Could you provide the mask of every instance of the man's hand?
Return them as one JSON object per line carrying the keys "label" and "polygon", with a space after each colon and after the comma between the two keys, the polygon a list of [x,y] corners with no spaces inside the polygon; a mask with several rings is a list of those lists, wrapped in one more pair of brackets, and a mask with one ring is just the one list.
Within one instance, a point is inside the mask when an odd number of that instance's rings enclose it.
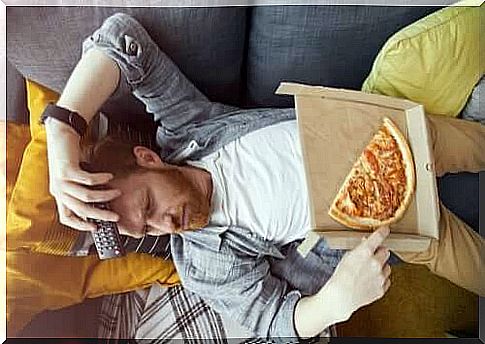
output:
{"label": "man's hand", "polygon": [[369,304],[383,296],[390,287],[390,278],[391,268],[387,263],[390,253],[388,249],[381,246],[384,240],[389,234],[389,227],[382,227],[365,239],[355,248],[345,254],[332,276],[327,283],[317,294],[300,299],[295,309],[295,326],[299,337],[312,337],[317,335],[329,326],[349,319],[353,312],[365,305]]}
{"label": "man's hand", "polygon": [[360,243],[357,247],[345,254],[327,285],[323,288],[339,301],[339,307],[342,312],[342,321],[348,319],[354,311],[381,298],[386,293],[390,286],[390,278],[391,268],[387,262],[390,255],[390,251],[381,245],[384,240],[389,234],[389,227],[381,227]]}
{"label": "man's hand", "polygon": [[81,231],[90,231],[96,228],[94,224],[85,220],[89,217],[110,221],[118,221],[118,215],[110,211],[98,209],[88,204],[92,202],[105,202],[113,199],[120,195],[120,190],[90,190],[89,186],[106,184],[114,176],[109,173],[88,173],[79,167],[80,154],[79,137],[72,128],[50,117],[46,122],[50,192],[56,200],[60,222],[65,225]]}

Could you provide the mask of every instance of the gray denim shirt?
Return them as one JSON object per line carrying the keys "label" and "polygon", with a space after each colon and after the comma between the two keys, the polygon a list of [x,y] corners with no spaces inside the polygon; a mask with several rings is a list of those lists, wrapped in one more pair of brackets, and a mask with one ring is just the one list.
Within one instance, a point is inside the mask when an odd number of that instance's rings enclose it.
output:
{"label": "gray denim shirt", "polygon": [[[296,304],[303,295],[313,294],[325,284],[343,255],[343,251],[329,249],[322,238],[304,259],[296,250],[297,242],[281,246],[260,237],[248,229],[236,227],[217,227],[209,226],[200,230],[171,236],[172,257],[184,287],[199,295],[217,311],[226,313],[258,336],[268,338],[280,337],[297,338],[293,317]],[[158,124],[157,141],[161,149],[160,155],[165,161],[178,164],[188,160],[197,160],[213,152],[228,143],[252,131],[283,121],[296,119],[294,109],[240,109],[210,101],[191,84],[168,57],[159,49],[142,26],[133,18],[125,14],[115,14],[107,19],[83,44],[83,53],[94,47],[101,49],[118,63],[123,75],[116,92],[121,93],[128,90],[144,103],[148,112],[153,113]]]}

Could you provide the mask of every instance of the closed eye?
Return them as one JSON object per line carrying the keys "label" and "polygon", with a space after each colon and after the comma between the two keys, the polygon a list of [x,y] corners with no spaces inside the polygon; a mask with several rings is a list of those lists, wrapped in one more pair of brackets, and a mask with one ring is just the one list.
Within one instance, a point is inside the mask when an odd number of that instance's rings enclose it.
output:
{"label": "closed eye", "polygon": [[151,204],[152,204],[149,190],[147,189],[145,197],[145,219],[149,217],[151,209]]}

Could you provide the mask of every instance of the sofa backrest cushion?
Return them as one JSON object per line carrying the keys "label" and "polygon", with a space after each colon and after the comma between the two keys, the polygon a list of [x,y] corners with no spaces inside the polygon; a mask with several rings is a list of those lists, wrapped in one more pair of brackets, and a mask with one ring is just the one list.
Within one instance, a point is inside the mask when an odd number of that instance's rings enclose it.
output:
{"label": "sofa backrest cushion", "polygon": [[[117,12],[124,12],[132,15],[145,27],[155,41],[174,61],[188,78],[205,94],[212,100],[237,105],[240,99],[241,89],[241,69],[244,55],[247,11],[245,7],[197,8],[166,8],[98,7],[16,7],[7,7],[7,58],[25,77],[58,92],[62,91],[70,74],[81,56],[81,45],[83,40],[101,25],[106,18]],[[126,112],[135,113],[144,113],[144,106],[130,94],[125,101],[116,105],[108,103],[103,109],[109,113],[121,108]]]}
{"label": "sofa backrest cushion", "polygon": [[262,6],[253,8],[251,14],[247,71],[247,96],[246,105],[251,107],[268,106],[293,106],[293,97],[277,95],[273,93],[281,81],[290,81],[334,87],[339,87],[360,90],[362,83],[370,71],[374,60],[382,46],[390,36],[403,27],[442,7],[358,6],[322,6]]}

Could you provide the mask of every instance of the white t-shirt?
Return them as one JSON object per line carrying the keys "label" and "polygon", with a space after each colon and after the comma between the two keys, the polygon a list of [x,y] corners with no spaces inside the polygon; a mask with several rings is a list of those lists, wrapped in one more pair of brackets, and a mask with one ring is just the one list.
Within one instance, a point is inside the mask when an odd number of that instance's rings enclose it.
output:
{"label": "white t-shirt", "polygon": [[282,244],[304,238],[309,229],[310,221],[309,203],[302,156],[299,140],[296,120],[283,122],[254,131],[226,145],[217,151],[198,161],[188,161],[189,164],[203,168],[211,173],[213,184],[212,213],[209,224],[220,226],[233,226],[244,227],[258,234],[267,240]]}

